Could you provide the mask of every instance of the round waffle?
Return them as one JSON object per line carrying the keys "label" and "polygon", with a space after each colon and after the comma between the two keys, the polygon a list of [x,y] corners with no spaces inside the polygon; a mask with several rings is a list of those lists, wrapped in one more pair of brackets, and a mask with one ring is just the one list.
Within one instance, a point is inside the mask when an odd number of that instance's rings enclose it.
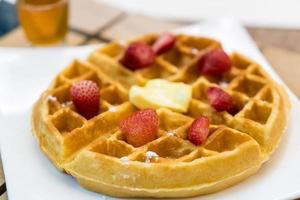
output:
{"label": "round waffle", "polygon": [[[126,197],[186,197],[215,192],[234,184],[244,179],[257,171],[262,164],[266,161],[277,146],[286,127],[289,108],[289,101],[283,89],[274,82],[258,64],[237,53],[231,54],[232,69],[221,78],[214,78],[200,75],[195,66],[199,58],[211,50],[222,48],[219,42],[211,39],[185,35],[177,35],[174,47],[170,50],[156,57],[153,65],[148,68],[132,71],[121,65],[119,61],[122,57],[128,44],[114,42],[106,45],[102,48],[91,53],[87,62],[74,61],[60,73],[35,104],[32,117],[32,126],[41,148],[53,163],[61,170],[65,171],[75,177],[84,188],[113,196]],[[192,86],[192,96],[187,113],[178,113],[165,108],[160,108],[156,110],[159,120],[158,138],[140,147],[135,147],[127,143],[121,133],[119,126],[120,121],[126,118],[138,109],[128,101],[129,88],[133,85],[144,85],[147,80],[159,78],[175,82],[183,82]],[[96,116],[89,120],[80,115],[71,101],[70,90],[73,83],[82,80],[91,80],[97,83],[100,89],[100,113]],[[227,112],[217,112],[209,105],[206,90],[211,86],[220,87],[232,96],[237,105],[238,112],[232,115]],[[210,135],[203,145],[197,146],[187,140],[187,132],[194,118],[203,115],[210,119]],[[158,38],[157,34],[151,34],[135,39],[151,44]]]}

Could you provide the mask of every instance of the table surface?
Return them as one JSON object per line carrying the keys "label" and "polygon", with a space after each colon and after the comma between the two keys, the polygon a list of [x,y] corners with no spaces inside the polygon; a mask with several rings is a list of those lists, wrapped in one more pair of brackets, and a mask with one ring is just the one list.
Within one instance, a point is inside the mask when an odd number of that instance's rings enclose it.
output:
{"label": "table surface", "polygon": [[[70,6],[69,29],[66,37],[65,44],[69,46],[92,44],[104,42],[108,42],[114,39],[127,39],[134,36],[150,32],[161,32],[176,28],[185,25],[193,23],[194,22],[176,22],[164,21],[137,14],[128,13],[104,4],[99,3],[99,1],[91,0],[82,1],[80,0],[73,0]],[[248,31],[262,51],[265,56],[277,72],[297,96],[300,97],[300,81],[297,76],[300,74],[300,68],[297,63],[300,63],[300,30],[278,29],[246,27]],[[0,47],[27,47],[31,45],[25,38],[21,28],[17,28],[0,38]],[[6,200],[7,196],[5,183],[1,160],[0,157],[0,200]],[[145,23],[147,26],[140,26]]]}

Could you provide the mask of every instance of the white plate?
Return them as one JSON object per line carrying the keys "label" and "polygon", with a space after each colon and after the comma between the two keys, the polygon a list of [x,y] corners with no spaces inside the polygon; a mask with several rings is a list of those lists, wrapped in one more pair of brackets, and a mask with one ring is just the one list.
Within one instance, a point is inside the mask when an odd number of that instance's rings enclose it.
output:
{"label": "white plate", "polygon": [[[86,46],[88,47],[48,49],[0,49],[0,111],[3,113],[0,122],[1,131],[0,136],[1,150],[9,198],[11,200],[75,200],[93,200],[105,198],[105,196],[82,189],[74,179],[56,170],[51,163],[40,150],[31,132],[30,121],[31,106],[56,73],[75,57],[84,58],[96,46]],[[282,199],[300,196],[300,157],[298,153],[300,149],[300,122],[300,104],[295,95],[288,90],[292,105],[288,129],[278,149],[267,163],[255,175],[240,183],[223,191],[202,197],[195,197],[198,199]],[[184,28],[179,31],[193,34],[210,36],[220,40],[228,52],[236,50],[257,61],[271,74],[276,81],[283,83],[263,57],[246,32],[236,21],[226,20],[209,21]]]}

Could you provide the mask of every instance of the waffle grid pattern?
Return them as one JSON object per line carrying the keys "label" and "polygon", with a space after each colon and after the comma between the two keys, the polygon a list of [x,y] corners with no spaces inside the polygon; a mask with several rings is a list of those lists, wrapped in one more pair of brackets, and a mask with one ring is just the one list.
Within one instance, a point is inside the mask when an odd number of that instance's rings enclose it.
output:
{"label": "waffle grid pattern", "polygon": [[[257,151],[257,159],[254,164],[259,165],[265,160],[274,149],[274,144],[269,144],[271,140],[269,135],[277,114],[274,109],[279,110],[281,97],[274,84],[259,65],[236,53],[231,55],[232,67],[231,71],[221,78],[207,77],[199,75],[196,66],[197,60],[206,53],[214,49],[221,48],[221,44],[214,40],[183,35],[178,35],[175,46],[168,52],[156,57],[155,62],[151,67],[133,72],[121,66],[119,62],[126,48],[126,44],[121,43],[111,43],[91,54],[85,63],[76,60],[58,75],[49,88],[43,95],[40,101],[46,109],[43,120],[45,136],[38,135],[42,148],[58,168],[66,170],[73,175],[79,155],[91,155],[96,159],[104,156],[108,159],[115,159],[123,165],[137,162],[143,165],[151,163],[167,164],[174,163],[189,163],[210,157],[219,156],[231,151],[252,145]],[[148,79],[161,78],[171,81],[188,83],[192,85],[193,93],[188,112],[183,115],[164,108],[157,109],[160,124],[157,139],[141,147],[136,148],[126,142],[123,137],[118,126],[119,122],[137,110],[128,100],[128,90],[133,85],[144,85]],[[77,112],[71,101],[69,91],[72,84],[81,80],[94,80],[100,88],[100,114],[91,119],[87,120]],[[206,91],[209,86],[220,87],[228,92],[233,98],[237,105],[239,111],[233,116],[226,112],[217,113],[208,103]],[[195,146],[187,140],[187,131],[191,124],[193,119],[202,115],[209,117],[211,123],[210,128],[210,137],[202,146]],[[135,186],[137,176],[126,177],[113,174],[109,179],[101,181],[116,182],[120,184]],[[137,39],[152,45],[158,35],[147,35]],[[155,187],[172,187],[172,183],[161,183]],[[146,183],[140,180],[141,187],[151,187]],[[154,152],[155,156],[147,157],[147,152]],[[93,190],[100,191],[92,186],[85,186]]]}

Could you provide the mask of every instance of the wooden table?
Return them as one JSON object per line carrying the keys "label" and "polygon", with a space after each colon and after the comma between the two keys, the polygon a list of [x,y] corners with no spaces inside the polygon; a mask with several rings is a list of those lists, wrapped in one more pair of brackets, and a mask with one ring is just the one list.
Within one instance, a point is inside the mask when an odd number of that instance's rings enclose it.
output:
{"label": "wooden table", "polygon": [[[114,39],[126,39],[141,34],[149,32],[161,32],[192,23],[194,22],[172,22],[159,20],[136,14],[129,14],[106,5],[97,3],[92,0],[72,0],[71,4],[70,25],[69,31],[66,38],[66,45],[71,46],[108,42]],[[300,74],[300,67],[297,65],[300,64],[300,30],[265,29],[259,28],[247,27],[247,29],[260,48],[263,53],[281,77],[296,94],[300,97],[300,82],[297,76]],[[20,27],[0,38],[0,46],[21,47],[31,46],[26,40]],[[7,198],[5,182],[3,173],[1,159],[0,160],[0,200],[6,200]]]}

